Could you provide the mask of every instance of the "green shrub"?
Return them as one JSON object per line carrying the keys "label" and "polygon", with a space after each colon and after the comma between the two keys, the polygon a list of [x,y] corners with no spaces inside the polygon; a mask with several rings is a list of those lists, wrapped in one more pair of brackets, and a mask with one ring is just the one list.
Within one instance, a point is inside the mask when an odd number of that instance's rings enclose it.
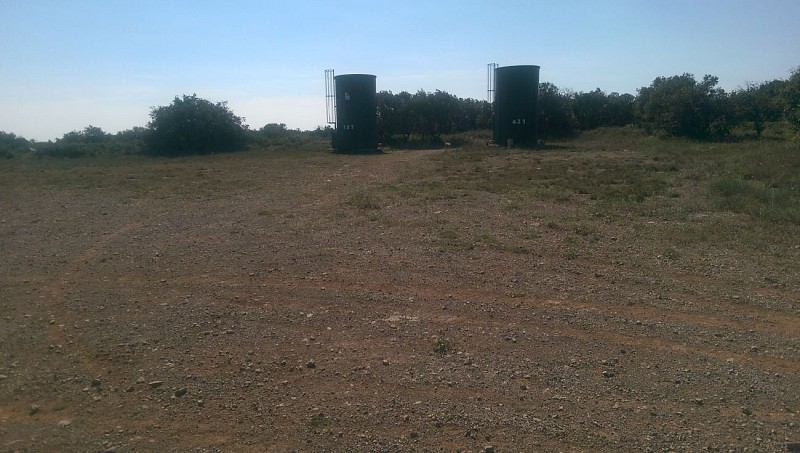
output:
{"label": "green shrub", "polygon": [[194,94],[190,96],[176,97],[171,105],[153,108],[146,138],[147,147],[151,153],[165,155],[205,154],[216,152],[227,152],[243,149],[247,143],[246,130],[242,118],[234,115],[225,102],[215,103],[199,98]]}

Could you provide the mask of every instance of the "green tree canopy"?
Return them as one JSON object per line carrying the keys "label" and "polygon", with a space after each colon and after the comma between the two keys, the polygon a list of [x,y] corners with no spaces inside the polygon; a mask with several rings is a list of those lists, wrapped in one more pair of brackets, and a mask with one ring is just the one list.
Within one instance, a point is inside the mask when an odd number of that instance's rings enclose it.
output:
{"label": "green tree canopy", "polygon": [[562,90],[552,83],[544,82],[539,84],[538,103],[539,110],[538,127],[538,132],[541,137],[548,138],[552,138],[567,137],[575,134],[577,127],[577,122],[573,108],[574,100],[574,96],[571,92]]}
{"label": "green tree canopy", "polygon": [[153,108],[150,114],[151,120],[148,125],[147,144],[150,151],[157,154],[175,155],[188,154],[200,154],[231,151],[243,148],[247,144],[246,128],[243,124],[243,118],[236,116],[228,107],[226,102],[213,103],[193,95],[174,98],[172,105]]}
{"label": "green tree canopy", "polygon": [[725,92],[715,88],[719,78],[707,74],[701,82],[697,82],[692,74],[686,73],[679,76],[656,78],[650,86],[639,89],[635,105],[636,112],[642,124],[648,132],[654,132],[669,136],[682,136],[694,138],[708,138],[712,132],[712,125],[721,119],[719,102],[725,98]]}
{"label": "green tree canopy", "polygon": [[800,131],[800,66],[793,71],[791,76],[781,91],[780,96],[780,101],[784,116],[795,128],[798,131]]}
{"label": "green tree canopy", "polygon": [[31,143],[30,141],[22,137],[17,136],[13,133],[7,133],[3,131],[0,131],[0,148],[5,149],[20,149],[29,147]]}
{"label": "green tree canopy", "polygon": [[395,94],[389,91],[377,92],[376,100],[378,112],[378,129],[379,135],[384,143],[391,142],[393,137],[400,136],[404,141],[408,141],[411,134],[418,134],[423,139],[440,140],[440,135],[477,129],[487,129],[491,127],[491,107],[488,102],[474,99],[463,99],[444,91],[438,90],[431,92],[420,90],[413,95],[405,91]]}
{"label": "green tree canopy", "polygon": [[730,112],[738,123],[746,122],[752,125],[756,137],[761,136],[766,123],[780,120],[783,112],[780,100],[780,93],[787,82],[779,80],[764,83],[756,83],[748,82],[744,88],[735,91],[730,94]]}
{"label": "green tree canopy", "polygon": [[99,127],[89,125],[81,131],[74,131],[64,134],[61,138],[56,141],[59,143],[66,144],[68,143],[73,144],[77,143],[84,144],[98,144],[106,142],[110,140],[112,136],[104,131]]}
{"label": "green tree canopy", "polygon": [[573,109],[578,129],[587,130],[599,127],[626,126],[634,122],[633,102],[635,98],[629,94],[621,94],[614,92],[608,95],[599,88],[587,93],[582,92],[575,95]]}

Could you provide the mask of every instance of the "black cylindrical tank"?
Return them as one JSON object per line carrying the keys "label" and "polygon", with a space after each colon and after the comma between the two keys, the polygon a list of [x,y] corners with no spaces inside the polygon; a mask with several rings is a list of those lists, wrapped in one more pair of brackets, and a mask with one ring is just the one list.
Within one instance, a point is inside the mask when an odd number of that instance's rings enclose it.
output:
{"label": "black cylindrical tank", "polygon": [[496,67],[495,72],[494,141],[497,145],[510,146],[535,147],[537,143],[537,114],[538,106],[539,66],[531,65]]}
{"label": "black cylindrical tank", "polygon": [[335,152],[378,152],[377,116],[376,101],[376,76],[367,74],[345,74],[334,77],[335,83],[336,129],[333,136],[333,148]]}

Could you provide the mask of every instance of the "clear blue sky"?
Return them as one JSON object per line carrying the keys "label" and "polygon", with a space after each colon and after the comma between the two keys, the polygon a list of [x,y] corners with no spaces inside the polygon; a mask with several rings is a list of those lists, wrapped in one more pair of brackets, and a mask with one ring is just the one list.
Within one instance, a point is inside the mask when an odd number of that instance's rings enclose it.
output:
{"label": "clear blue sky", "polygon": [[191,94],[216,102],[224,101],[254,129],[272,122],[286,123],[289,128],[310,129],[325,124],[324,69],[333,68],[338,73],[375,73],[378,90],[409,91],[440,89],[461,97],[486,98],[486,63],[505,65],[530,64],[541,65],[541,80],[575,91],[601,90],[632,94],[658,77],[692,72],[700,80],[704,74],[718,75],[721,87],[731,91],[748,83],[788,78],[792,69],[800,66],[800,0],[659,0],[573,1],[461,0],[331,1],[27,0],[0,0],[0,130],[37,140],[53,139],[93,124],[111,133],[147,124],[151,107],[168,105],[176,95]]}

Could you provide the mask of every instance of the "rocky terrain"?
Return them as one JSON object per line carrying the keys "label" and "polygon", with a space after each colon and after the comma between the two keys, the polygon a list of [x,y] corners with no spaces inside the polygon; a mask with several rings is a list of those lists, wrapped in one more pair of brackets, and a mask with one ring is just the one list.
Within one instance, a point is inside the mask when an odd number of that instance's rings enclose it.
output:
{"label": "rocky terrain", "polygon": [[[776,239],[784,251],[754,256],[729,247],[662,246],[682,227],[709,230],[725,214],[712,211],[684,218],[591,216],[585,204],[550,198],[515,200],[502,193],[466,189],[437,193],[431,188],[444,177],[436,172],[438,151],[398,151],[372,156],[259,153],[120,163],[12,163],[17,179],[4,185],[0,212],[0,450],[15,452],[99,452],[184,451],[188,452],[629,451],[797,451],[800,440],[800,235]],[[561,150],[540,152],[539,159],[563,159]]]}

